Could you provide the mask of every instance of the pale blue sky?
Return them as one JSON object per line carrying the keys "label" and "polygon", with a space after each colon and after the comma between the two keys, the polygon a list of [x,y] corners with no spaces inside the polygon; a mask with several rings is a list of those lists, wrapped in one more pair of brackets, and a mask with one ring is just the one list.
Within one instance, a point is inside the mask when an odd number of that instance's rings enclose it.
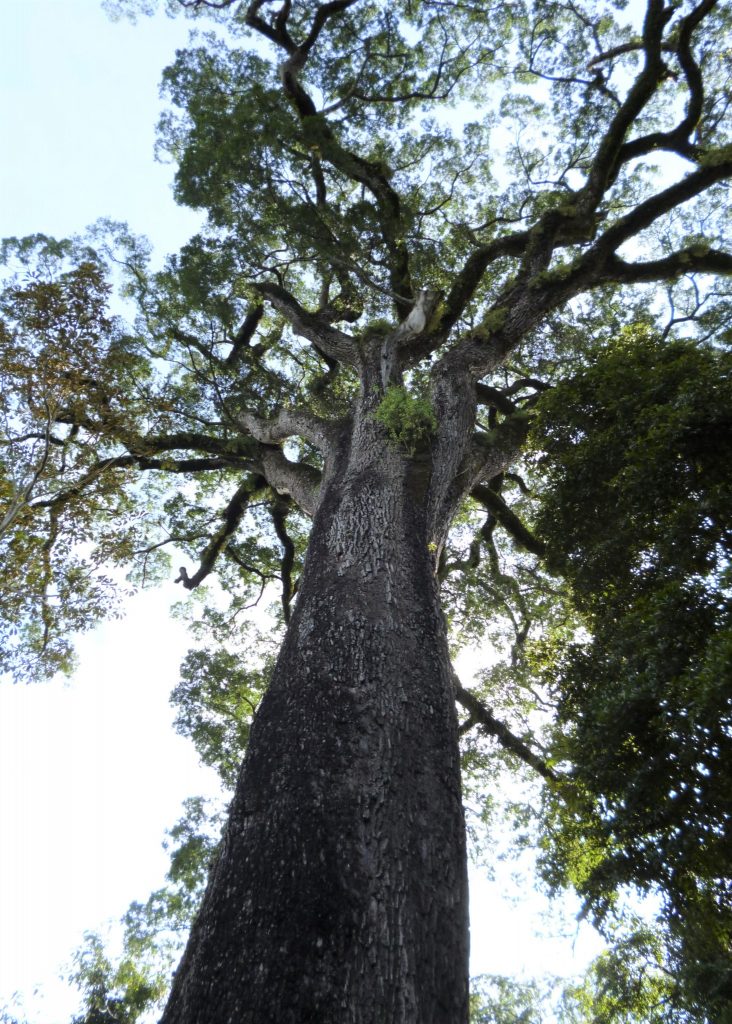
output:
{"label": "pale blue sky", "polygon": [[[62,1024],[74,1003],[55,982],[60,969],[78,945],[83,931],[120,916],[132,898],[144,898],[162,879],[167,859],[160,846],[163,830],[179,817],[181,799],[210,785],[189,743],[174,735],[168,700],[186,644],[183,628],[165,616],[166,601],[181,597],[171,582],[165,595],[147,594],[133,604],[128,621],[109,624],[81,641],[81,668],[70,685],[59,680],[40,687],[0,686],[0,1011],[16,990],[23,991],[29,1018],[39,1024]],[[194,215],[175,206],[170,191],[171,170],[152,161],[160,72],[189,34],[187,24],[162,17],[136,25],[110,23],[97,0],[2,0],[0,7],[0,132],[5,148],[0,165],[0,237],[41,232],[61,236],[77,232],[102,215],[128,221],[135,232],[148,234],[162,253],[184,242],[198,222]],[[40,983],[44,1000],[29,995]]]}
{"label": "pale blue sky", "polygon": [[[170,582],[160,594],[146,594],[131,604],[127,620],[109,624],[81,641],[81,668],[69,686],[57,681],[31,690],[0,684],[0,1011],[20,989],[31,1024],[65,1024],[74,1002],[54,980],[87,929],[119,917],[132,899],[144,899],[161,880],[167,861],[159,846],[164,829],[178,819],[181,799],[211,787],[211,776],[198,767],[192,747],[173,734],[167,698],[187,644],[181,625],[168,620],[164,609],[181,594]],[[170,191],[171,169],[153,162],[154,128],[159,109],[158,88],[161,70],[187,37],[188,27],[182,20],[144,19],[136,26],[108,22],[97,0],[2,0],[0,7],[0,130],[5,152],[0,163],[0,237],[41,232],[61,236],[79,231],[101,216],[127,221],[133,231],[150,236],[159,254],[178,247],[196,227],[197,217],[174,206]],[[526,890],[512,893],[519,903],[506,903],[475,874],[473,884],[473,971],[573,971],[573,939],[543,944],[529,934],[541,926],[537,916],[540,906]],[[499,889],[510,889],[510,868],[501,867]],[[579,943],[580,960],[586,959],[588,946]],[[31,995],[34,985],[41,984],[42,998]]]}

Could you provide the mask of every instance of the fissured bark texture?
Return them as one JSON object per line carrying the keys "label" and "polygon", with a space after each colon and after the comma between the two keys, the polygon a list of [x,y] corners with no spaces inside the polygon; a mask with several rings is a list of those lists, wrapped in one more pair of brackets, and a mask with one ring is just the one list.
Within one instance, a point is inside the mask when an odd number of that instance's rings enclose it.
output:
{"label": "fissured bark texture", "polygon": [[163,1018],[165,1024],[463,1024],[468,1018],[468,965],[467,882],[456,725],[444,621],[439,607],[424,518],[427,466],[390,450],[366,418],[355,432],[348,431],[323,488],[297,603],[270,687],[257,714],[222,847]]}

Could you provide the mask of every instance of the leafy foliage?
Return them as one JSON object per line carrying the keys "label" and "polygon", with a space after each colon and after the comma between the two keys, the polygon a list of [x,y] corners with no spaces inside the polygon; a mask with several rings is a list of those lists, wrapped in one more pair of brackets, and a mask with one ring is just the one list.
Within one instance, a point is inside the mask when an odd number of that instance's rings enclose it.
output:
{"label": "leafy foliage", "polygon": [[413,394],[404,387],[391,386],[386,389],[383,399],[374,413],[374,418],[383,425],[391,441],[412,456],[418,450],[423,448],[436,429],[437,423],[434,412],[428,398]]}
{"label": "leafy foliage", "polygon": [[689,986],[690,1007],[704,1019],[719,1020],[731,1000],[729,961],[732,920],[729,886],[732,815],[731,612],[729,581],[732,494],[731,363],[728,352],[681,341],[670,342],[641,327],[624,335],[593,364],[543,398],[536,433],[548,485],[542,494],[538,525],[547,542],[549,564],[568,579],[587,628],[587,638],[568,639],[545,670],[559,709],[553,735],[553,758],[567,776],[572,796],[548,795],[544,869],[554,885],[573,883],[600,919],[612,908],[618,885],[633,885],[645,891],[661,891],[677,975]]}
{"label": "leafy foliage", "polygon": [[220,812],[207,808],[202,798],[189,798],[185,803],[185,815],[168,833],[169,839],[164,845],[171,848],[171,863],[167,876],[168,884],[150,895],[146,903],[132,903],[122,921],[122,952],[114,958],[107,952],[102,937],[96,933],[86,933],[84,945],[74,954],[74,970],[69,979],[81,992],[83,1010],[71,1024],[102,1024],[111,1021],[121,1024],[132,1024],[139,1020],[149,1020],[151,1011],[160,1010],[168,990],[170,972],[181,951],[187,933],[199,904],[218,842],[216,834],[221,824]]}
{"label": "leafy foliage", "polygon": [[267,673],[242,667],[242,653],[232,653],[221,648],[212,652],[205,650],[191,650],[181,667],[181,681],[171,695],[171,702],[177,707],[176,728],[182,735],[190,736],[203,763],[216,769],[227,787],[234,785],[247,742],[251,720],[266,683]]}
{"label": "leafy foliage", "polygon": [[478,989],[471,997],[471,1024],[537,1024],[541,1020],[538,1015],[541,1011],[539,986],[534,982],[519,982],[505,977],[484,975],[473,980]]}
{"label": "leafy foliage", "polygon": [[[275,587],[288,622],[321,488],[365,410],[418,472],[430,528],[420,541],[434,562],[456,646],[479,643],[497,654],[472,691],[457,686],[469,792],[506,766],[531,768],[547,783],[542,838],[545,877],[557,888],[572,884],[607,929],[624,886],[658,895],[663,931],[624,936],[564,1003],[566,1020],[663,1020],[667,1008],[700,1021],[721,1020],[730,1003],[730,661],[730,361],[728,185],[732,175],[728,41],[732,18],[728,3],[648,1],[640,15],[619,2],[535,0],[481,5],[343,0],[328,4],[171,0],[166,7],[212,18],[217,31],[195,37],[166,70],[158,147],[175,161],[177,199],[207,214],[203,230],[155,270],[148,246],[120,225],[101,223],[82,240],[10,239],[1,251],[7,273],[0,300],[0,548],[5,570],[0,600],[0,671],[28,680],[72,667],[72,634],[111,612],[123,570],[134,586],[157,581],[179,557],[178,583],[195,592],[215,571],[217,582],[196,626],[209,640],[188,655],[176,693],[177,726],[230,785],[268,669],[269,650],[261,663],[243,658],[234,645],[244,613]],[[162,994],[160,969],[193,911],[214,844],[193,804],[167,887],[128,917],[123,958],[115,964],[91,936],[75,977],[86,993],[88,1019],[134,1020]],[[537,990],[497,980],[475,1014],[533,1019]],[[151,13],[154,0],[107,0],[113,15]],[[430,318],[413,318],[424,290],[444,297]],[[667,317],[662,329],[661,301],[647,286],[664,285]]]}

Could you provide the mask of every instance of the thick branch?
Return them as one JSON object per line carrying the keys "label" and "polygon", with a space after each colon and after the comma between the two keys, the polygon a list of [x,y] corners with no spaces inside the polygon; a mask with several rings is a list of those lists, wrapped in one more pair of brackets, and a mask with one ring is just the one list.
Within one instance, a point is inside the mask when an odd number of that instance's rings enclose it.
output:
{"label": "thick branch", "polygon": [[471,496],[487,509],[493,513],[498,521],[521,547],[538,556],[543,556],[545,552],[545,544],[527,528],[496,491],[485,485],[477,485],[471,491]]}
{"label": "thick branch", "polygon": [[732,254],[712,249],[705,251],[701,248],[692,246],[661,259],[641,262],[626,262],[617,257],[609,259],[598,283],[645,283],[672,279],[684,274],[701,273],[732,275]]}
{"label": "thick branch", "polygon": [[296,463],[288,460],[279,448],[263,446],[261,456],[262,469],[269,484],[280,494],[288,494],[304,512],[312,517],[317,509],[320,495],[321,472],[306,463]]}
{"label": "thick branch", "polygon": [[514,403],[509,399],[505,391],[480,383],[476,384],[476,395],[478,404],[492,406],[506,415],[511,415],[517,411]]}
{"label": "thick branch", "polygon": [[643,68],[611,122],[599,145],[588,176],[588,181],[580,195],[581,206],[594,210],[617,172],[619,154],[628,132],[655,92],[665,72],[665,67],[662,57],[662,37],[664,28],[674,12],[673,6],[665,7],[663,0],[648,0],[642,35],[645,63]]}
{"label": "thick branch", "polygon": [[117,469],[139,469],[145,471],[158,471],[168,473],[179,473],[204,472],[236,468],[247,469],[252,460],[234,457],[174,459],[156,459],[145,456],[125,455],[101,460],[93,465],[71,485],[51,496],[29,502],[29,508],[57,507],[79,495],[105,473]]}
{"label": "thick branch", "polygon": [[497,239],[473,252],[457,276],[445,301],[443,311],[435,333],[438,339],[437,345],[444,339],[463,313],[476,291],[488,267],[499,258],[507,256],[520,257],[525,251],[530,235],[529,231],[521,231]]}
{"label": "thick branch", "polygon": [[292,572],[295,556],[295,548],[286,528],[286,519],[289,508],[286,500],[280,499],[271,508],[271,514],[275,531],[283,549],[280,568],[280,576],[282,587],[281,598],[284,620],[289,624],[291,611],[291,602],[293,594],[292,577]]}
{"label": "thick branch", "polygon": [[257,440],[265,444],[272,445],[292,436],[299,436],[313,444],[324,453],[328,451],[334,437],[335,425],[329,421],[321,418],[306,410],[280,410],[273,419],[266,420],[247,412],[238,412],[236,419],[240,426]]}
{"label": "thick branch", "polygon": [[289,322],[297,334],[305,338],[331,358],[352,365],[356,364],[358,351],[355,340],[352,336],[333,327],[326,318],[309,312],[302,307],[295,297],[277,284],[266,282],[255,286]]}
{"label": "thick branch", "polygon": [[628,214],[610,226],[598,239],[593,248],[583,259],[584,263],[604,254],[615,250],[622,244],[653,224],[657,219],[698,195],[717,182],[732,177],[732,158],[728,157],[700,167],[679,181],[639,204]]}
{"label": "thick branch", "polygon": [[309,34],[299,48],[300,53],[306,57],[310,52],[327,22],[332,16],[356,4],[360,0],[330,0],[332,1],[318,6],[313,21]]}
{"label": "thick branch", "polygon": [[481,480],[492,478],[510,467],[520,452],[528,434],[531,421],[530,416],[524,412],[519,412],[505,419],[487,434],[475,434],[470,452],[463,469],[462,477],[463,493],[471,492]]}
{"label": "thick branch", "polygon": [[232,340],[232,348],[224,361],[224,365],[228,368],[234,368],[241,359],[245,350],[247,349],[264,313],[264,306],[260,304],[249,311],[237,333]]}
{"label": "thick branch", "polygon": [[224,457],[250,458],[254,453],[254,445],[247,439],[225,437],[222,424],[212,424],[212,426],[221,427],[222,433],[218,436],[203,434],[192,431],[179,431],[169,434],[140,436],[125,442],[125,446],[137,457],[147,456],[164,452],[190,450],[203,452]]}
{"label": "thick branch", "polygon": [[496,718],[491,710],[484,705],[471,691],[462,686],[457,676],[453,673],[453,678],[456,700],[467,710],[474,721],[482,726],[487,733],[497,739],[501,746],[515,755],[549,781],[554,783],[558,781],[557,776],[541,757],[534,752],[526,743],[509,730],[507,726]]}

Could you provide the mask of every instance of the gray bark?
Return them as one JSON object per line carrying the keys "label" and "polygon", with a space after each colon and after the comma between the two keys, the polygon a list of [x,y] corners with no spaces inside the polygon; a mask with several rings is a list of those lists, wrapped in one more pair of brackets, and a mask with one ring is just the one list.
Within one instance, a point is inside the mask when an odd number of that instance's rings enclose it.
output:
{"label": "gray bark", "polygon": [[430,474],[429,457],[407,458],[388,445],[364,400],[353,424],[345,427],[327,462],[298,599],[271,684],[257,714],[220,854],[162,1020],[166,1024],[463,1024],[468,1018],[468,962],[467,881],[456,718],[445,629],[430,552],[427,502]]}

